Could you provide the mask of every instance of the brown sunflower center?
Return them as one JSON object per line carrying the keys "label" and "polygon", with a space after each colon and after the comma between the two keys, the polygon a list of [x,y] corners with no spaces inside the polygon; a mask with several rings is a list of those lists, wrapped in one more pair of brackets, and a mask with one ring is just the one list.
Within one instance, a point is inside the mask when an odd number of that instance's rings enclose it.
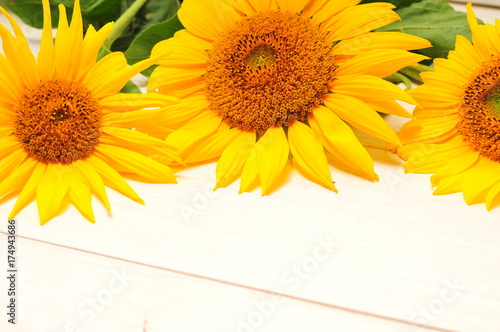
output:
{"label": "brown sunflower center", "polygon": [[494,58],[479,71],[466,88],[460,108],[459,113],[458,132],[470,143],[474,150],[478,151],[484,156],[495,162],[500,162],[500,57]]}
{"label": "brown sunflower center", "polygon": [[79,83],[61,80],[52,80],[39,83],[34,89],[30,89],[22,96],[21,101],[16,109],[15,133],[30,156],[44,163],[57,163],[68,164],[80,159],[87,157],[93,152],[95,145],[99,143],[99,138],[101,131],[101,112],[97,100],[93,98],[92,93]]}
{"label": "brown sunflower center", "polygon": [[232,28],[227,30],[213,45],[213,49],[208,52],[209,58],[207,63],[206,84],[207,95],[212,109],[220,115],[230,126],[250,131],[263,132],[272,127],[291,124],[297,120],[304,120],[308,112],[321,103],[321,97],[328,92],[328,84],[333,80],[336,67],[334,56],[331,52],[332,44],[326,41],[327,32],[323,31],[309,19],[300,14],[281,11],[267,11],[239,20]]}

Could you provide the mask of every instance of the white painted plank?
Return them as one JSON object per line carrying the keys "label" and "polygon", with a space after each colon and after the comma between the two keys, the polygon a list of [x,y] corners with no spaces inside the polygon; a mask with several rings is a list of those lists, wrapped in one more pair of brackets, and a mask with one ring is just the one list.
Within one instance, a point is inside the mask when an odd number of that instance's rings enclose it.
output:
{"label": "white painted plank", "polygon": [[[477,17],[481,19],[485,23],[494,24],[494,18],[500,18],[500,9],[487,6],[481,6],[481,1],[471,1],[473,5],[473,9]],[[459,1],[465,3],[463,4],[451,2],[450,5],[457,10],[465,12],[466,10],[466,5],[464,5],[470,1]],[[487,2],[491,2],[491,6],[500,7],[500,1],[496,0],[481,0]]]}
{"label": "white painted plank", "polygon": [[[32,205],[19,215],[19,231],[22,235],[198,275],[266,290],[278,290],[289,295],[402,320],[413,321],[456,331],[496,331],[500,325],[499,311],[500,305],[500,207],[488,214],[482,206],[466,206],[459,194],[434,198],[427,175],[403,175],[400,161],[392,155],[374,150],[377,171],[381,177],[381,183],[371,183],[346,173],[332,169],[340,194],[333,194],[311,183],[292,172],[287,183],[270,197],[261,197],[258,191],[238,196],[236,185],[212,193],[214,168],[212,164],[179,172],[179,185],[153,185],[134,183],[135,188],[147,202],[147,206],[140,206],[110,191],[113,213],[112,218],[96,203],[97,225],[89,225],[73,208],[43,227],[37,226],[36,206]],[[320,242],[334,239],[337,246],[323,261],[316,257],[317,269],[314,264],[314,253]],[[79,261],[78,268],[92,275],[104,272],[88,261]],[[93,286],[86,278],[78,279],[75,274],[65,274],[66,278],[86,289]],[[36,270],[49,276],[56,263],[52,262]],[[0,206],[0,215],[6,216],[14,202],[10,201]],[[68,265],[73,261],[71,256],[61,254],[59,264]],[[303,265],[310,270],[299,278],[295,267]],[[23,257],[37,257],[38,249],[30,248]],[[208,285],[201,283],[196,290],[209,293]],[[160,284],[156,276],[145,280],[151,284]],[[36,289],[37,285],[34,278],[24,283]],[[44,283],[39,289],[46,292],[52,285]],[[481,16],[477,15],[487,21],[494,16]],[[175,285],[181,289],[183,281]],[[492,14],[500,11],[482,11]]]}
{"label": "white painted plank", "polygon": [[[65,248],[26,239],[18,238],[18,258],[19,270],[17,288],[19,294],[16,299],[18,304],[16,325],[8,324],[3,314],[0,323],[0,330],[8,332],[28,331],[47,332],[51,331],[70,332],[131,332],[202,331],[206,332],[297,331],[395,331],[411,331],[419,328],[397,322],[358,314],[333,308],[196,278]],[[1,234],[1,243],[5,244],[6,235]],[[2,281],[2,294],[5,288]]]}
{"label": "white painted plank", "polygon": [[[472,1],[474,5],[485,5],[493,7],[500,7],[500,2],[497,0],[474,0],[476,1]],[[463,4],[470,2],[470,0],[452,0],[451,3],[465,3]]]}
{"label": "white painted plank", "polygon": [[[342,174],[336,175],[341,193],[336,195],[316,187],[297,176],[271,197],[262,197],[257,193],[237,195],[234,187],[219,191],[200,212],[186,223],[178,207],[192,202],[193,193],[200,192],[211,182],[209,174],[213,172],[213,164],[182,172],[190,181],[176,185],[154,186],[135,184],[149,204],[145,206],[133,205],[118,195],[110,195],[114,205],[113,218],[108,218],[101,209],[96,226],[86,223],[73,209],[42,227],[37,226],[34,206],[28,208],[19,218],[19,234],[177,270],[269,290],[278,289],[285,293],[335,305],[410,321],[418,308],[428,306],[445,291],[447,280],[456,280],[464,287],[443,314],[431,322],[433,326],[464,331],[487,331],[500,324],[497,311],[500,306],[500,258],[499,240],[500,236],[499,209],[487,214],[482,206],[467,207],[458,196],[432,197],[426,176],[400,176],[375,184]],[[311,260],[320,242],[334,239],[337,244],[331,254],[315,268]],[[294,266],[310,264],[310,273],[299,282],[292,276]],[[398,168],[385,165],[383,174],[397,174]]]}

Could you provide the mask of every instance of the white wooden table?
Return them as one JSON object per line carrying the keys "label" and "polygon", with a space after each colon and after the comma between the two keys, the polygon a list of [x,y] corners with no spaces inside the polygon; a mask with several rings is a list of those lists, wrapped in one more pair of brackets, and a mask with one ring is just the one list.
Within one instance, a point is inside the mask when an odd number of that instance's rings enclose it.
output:
{"label": "white wooden table", "polygon": [[[73,207],[43,227],[39,227],[36,207],[33,203],[18,216],[17,259],[18,270],[17,293],[17,325],[6,324],[7,278],[0,277],[0,331],[163,332],[352,331],[410,332],[415,331],[500,331],[500,207],[488,213],[483,205],[467,206],[460,194],[433,197],[428,175],[405,175],[397,157],[381,150],[371,149],[381,181],[374,183],[336,169],[331,169],[339,194],[332,193],[305,179],[292,170],[288,181],[270,196],[261,197],[260,190],[239,195],[237,184],[213,192],[215,163],[180,171],[178,185],[131,184],[147,203],[142,207],[109,189],[112,215],[96,200],[94,204],[97,224],[89,224]],[[0,266],[7,271],[6,218],[15,201],[9,200],[0,204]],[[487,23],[500,16],[500,10],[475,7],[477,15]],[[35,45],[40,31],[24,28]],[[388,121],[397,129],[404,121],[388,116]]]}

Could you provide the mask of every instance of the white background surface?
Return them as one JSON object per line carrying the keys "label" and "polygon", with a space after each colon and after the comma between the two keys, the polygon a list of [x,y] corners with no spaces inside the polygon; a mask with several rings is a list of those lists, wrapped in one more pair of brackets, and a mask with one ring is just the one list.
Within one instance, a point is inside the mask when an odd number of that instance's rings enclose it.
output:
{"label": "white background surface", "polygon": [[[271,195],[262,197],[259,190],[239,195],[237,183],[213,193],[215,163],[180,171],[177,185],[131,184],[147,203],[143,207],[108,189],[112,216],[95,199],[96,225],[89,224],[73,207],[43,227],[39,227],[36,207],[33,203],[19,215],[17,227],[18,303],[16,327],[6,323],[7,279],[0,277],[0,331],[165,332],[172,331],[237,332],[266,331],[472,331],[500,331],[500,207],[488,213],[483,205],[467,206],[460,195],[433,196],[428,175],[405,175],[398,157],[379,149],[370,149],[381,181],[373,183],[337,169],[330,168],[340,194],[333,193],[305,179],[292,170],[287,182]],[[0,214],[4,219],[0,231],[0,266],[7,270],[6,218],[15,201],[11,200],[0,204]],[[500,10],[475,8],[478,16],[488,23],[500,15]],[[27,34],[35,43],[40,32],[26,27]],[[404,120],[388,116],[388,121],[397,129]]]}

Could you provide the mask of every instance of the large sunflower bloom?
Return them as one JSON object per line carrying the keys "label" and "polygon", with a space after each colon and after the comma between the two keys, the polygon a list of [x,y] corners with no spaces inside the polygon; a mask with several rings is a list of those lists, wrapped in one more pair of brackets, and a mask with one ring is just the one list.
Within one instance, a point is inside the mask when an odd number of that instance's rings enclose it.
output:
{"label": "large sunflower bloom", "polygon": [[400,143],[395,133],[376,111],[405,116],[410,116],[395,100],[414,103],[414,100],[397,87],[381,79],[404,67],[421,61],[424,57],[406,51],[428,47],[429,43],[423,39],[399,33],[373,33],[369,31],[398,20],[399,16],[392,11],[393,5],[386,3],[358,5],[359,0],[229,0],[223,1],[185,0],[177,14],[185,29],[178,32],[173,38],[158,44],[152,53],[164,55],[149,81],[149,90],[179,97],[186,107],[184,112],[172,112],[170,122],[179,125],[178,129],[167,137],[166,142],[178,148],[183,159],[189,164],[219,158],[216,173],[216,187],[224,187],[241,176],[240,191],[247,191],[254,181],[260,181],[263,194],[267,194],[289,160],[310,178],[325,187],[336,191],[329,172],[325,148],[348,167],[361,172],[370,179],[377,180],[372,159],[353,133],[350,125],[378,138],[396,144]]}
{"label": "large sunflower bloom", "polygon": [[437,187],[433,194],[439,195],[463,192],[465,200],[469,204],[485,202],[489,211],[500,191],[500,23],[479,25],[469,2],[467,6],[468,21],[473,35],[473,45],[463,36],[457,36],[455,51],[450,52],[448,59],[435,59],[435,71],[421,74],[425,83],[410,93],[422,105],[414,113],[415,119],[405,125],[399,135],[405,146],[400,149],[401,155],[406,160],[405,171],[415,173],[430,173],[432,185]]}
{"label": "large sunflower bloom", "polygon": [[130,78],[151,65],[154,60],[147,60],[128,68],[123,53],[113,53],[95,62],[100,47],[110,33],[112,23],[97,31],[90,25],[84,39],[79,1],[76,0],[70,27],[68,23],[64,6],[59,6],[60,18],[56,39],[52,38],[51,16],[49,1],[43,0],[44,25],[39,55],[35,59],[21,30],[11,16],[1,7],[0,11],[8,18],[14,31],[14,36],[4,26],[0,25],[4,53],[0,58],[0,197],[19,196],[9,218],[15,217],[21,209],[34,200],[37,202],[41,225],[60,213],[71,203],[90,221],[94,222],[91,200],[93,194],[110,210],[105,185],[142,204],[142,200],[124,180],[120,173],[129,175],[136,179],[152,182],[176,182],[170,169],[154,159],[166,162],[176,157],[163,141],[131,129],[136,128],[146,132],[153,129],[164,110],[141,110],[146,107],[161,106],[178,103],[175,98],[148,94],[122,94],[118,93]]}

